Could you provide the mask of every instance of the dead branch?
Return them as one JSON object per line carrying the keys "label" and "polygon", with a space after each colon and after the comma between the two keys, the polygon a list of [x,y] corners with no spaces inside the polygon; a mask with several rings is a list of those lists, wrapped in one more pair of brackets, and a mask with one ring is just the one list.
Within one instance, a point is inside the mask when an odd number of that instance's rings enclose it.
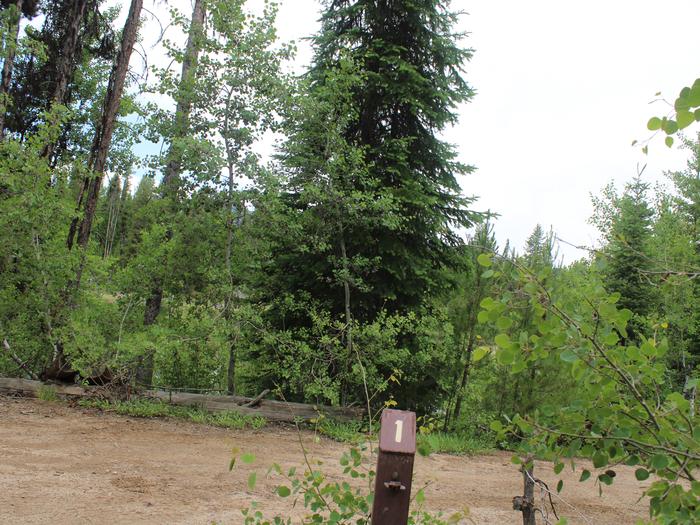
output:
{"label": "dead branch", "polygon": [[261,393],[250,401],[246,403],[240,405],[240,406],[245,407],[254,407],[258,405],[267,394],[269,394],[270,390],[268,389],[264,389]]}
{"label": "dead branch", "polygon": [[34,380],[38,380],[38,376],[18,357],[13,353],[9,344],[7,340],[3,339],[2,347],[14,362],[23,370]]}

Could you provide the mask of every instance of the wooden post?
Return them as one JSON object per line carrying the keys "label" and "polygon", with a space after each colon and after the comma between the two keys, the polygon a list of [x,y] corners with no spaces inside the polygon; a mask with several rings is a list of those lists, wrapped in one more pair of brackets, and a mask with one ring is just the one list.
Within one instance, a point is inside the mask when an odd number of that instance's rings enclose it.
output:
{"label": "wooden post", "polygon": [[372,525],[406,525],[408,521],[414,459],[416,448],[416,416],[414,412],[386,409],[382,413],[373,507],[372,516]]}
{"label": "wooden post", "polygon": [[527,457],[520,470],[523,474],[524,488],[523,496],[517,496],[513,498],[513,509],[522,512],[523,520],[523,525],[536,525],[534,497],[534,488],[535,484],[534,477],[534,461],[532,457]]}

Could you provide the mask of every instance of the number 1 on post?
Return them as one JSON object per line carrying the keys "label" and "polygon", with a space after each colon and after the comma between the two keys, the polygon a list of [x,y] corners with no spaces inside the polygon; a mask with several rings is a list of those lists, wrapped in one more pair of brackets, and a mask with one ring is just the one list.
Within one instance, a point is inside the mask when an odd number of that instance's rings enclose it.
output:
{"label": "number 1 on post", "polygon": [[403,420],[398,420],[396,421],[395,422],[396,426],[395,441],[396,443],[400,443],[402,439],[403,424]]}

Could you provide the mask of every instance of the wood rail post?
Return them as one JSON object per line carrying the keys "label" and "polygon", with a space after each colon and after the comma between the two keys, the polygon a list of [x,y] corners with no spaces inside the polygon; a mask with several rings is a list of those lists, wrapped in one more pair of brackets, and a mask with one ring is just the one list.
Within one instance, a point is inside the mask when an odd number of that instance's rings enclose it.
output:
{"label": "wood rail post", "polygon": [[386,409],[382,412],[379,442],[379,449],[376,472],[374,499],[371,525],[406,525],[408,521],[414,459],[416,448],[416,416],[414,412]]}

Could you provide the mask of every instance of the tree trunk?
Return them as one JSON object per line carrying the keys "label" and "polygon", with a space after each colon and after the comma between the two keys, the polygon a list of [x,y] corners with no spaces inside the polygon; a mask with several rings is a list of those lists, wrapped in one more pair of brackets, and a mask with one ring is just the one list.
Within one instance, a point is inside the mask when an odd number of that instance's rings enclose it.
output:
{"label": "tree trunk", "polygon": [[452,421],[457,421],[461,413],[461,409],[464,392],[468,382],[474,343],[474,330],[472,327],[465,355],[465,362],[460,382],[458,387],[454,411],[452,417]]}
{"label": "tree trunk", "polygon": [[471,300],[468,322],[468,336],[464,367],[462,373],[461,380],[456,393],[456,399],[455,408],[452,417],[452,421],[457,421],[461,413],[461,407],[465,389],[468,382],[473,350],[476,337],[476,329],[478,309],[484,293],[480,271],[477,268],[475,286],[475,292],[472,302]]}
{"label": "tree trunk", "polygon": [[523,477],[523,481],[524,489],[523,496],[516,496],[513,500],[513,509],[522,513],[523,525],[536,525],[536,510],[534,498],[535,479],[534,478],[534,461],[532,457],[528,457],[522,465],[521,470]]}
{"label": "tree trunk", "polygon": [[[234,178],[234,154],[233,149],[228,138],[228,111],[227,111],[224,125],[228,175],[227,216],[226,226],[227,230],[227,236],[225,254],[225,261],[228,280],[228,295],[225,306],[226,311],[225,316],[227,322],[229,351],[229,358],[227,372],[227,390],[229,395],[235,395],[236,390],[235,381],[236,356],[237,344],[237,333],[234,334],[232,328],[232,305],[234,297],[234,285],[232,269],[232,251],[234,224],[234,211],[233,213],[235,183]],[[230,101],[232,92],[230,92],[228,101]]]}
{"label": "tree trunk", "polygon": [[[136,379],[139,384],[150,387],[153,379],[154,365],[154,357],[155,349],[149,347],[141,359],[136,371]],[[156,282],[157,290],[161,290],[160,293],[153,292],[146,302],[144,316],[144,325],[147,326],[154,324],[161,307],[162,293],[162,286]]]}
{"label": "tree trunk", "polygon": [[[102,119],[91,150],[90,166],[95,177],[85,180],[89,181],[87,188],[87,197],[84,202],[83,216],[78,229],[78,245],[84,250],[87,246],[90,236],[98,199],[106,166],[107,157],[118,113],[131,55],[137,37],[140,15],[143,5],[143,0],[132,0],[129,13],[123,31],[121,46],[113,69],[110,77],[103,108]],[[69,250],[72,246],[73,237],[69,236]],[[73,236],[76,230],[71,228]]]}
{"label": "tree trunk", "polygon": [[[53,105],[57,104],[66,105],[67,99],[68,87],[73,77],[74,69],[79,46],[80,31],[87,8],[91,0],[74,0],[71,6],[71,10],[69,14],[70,22],[67,27],[67,31],[63,37],[63,45],[57,63],[57,70],[56,83],[52,99],[49,104]],[[52,142],[44,147],[41,156],[50,160],[53,154],[57,144]]]}
{"label": "tree trunk", "polygon": [[341,253],[343,273],[344,305],[346,330],[345,331],[346,353],[346,362],[341,381],[341,406],[347,405],[347,384],[346,375],[350,368],[350,362],[353,356],[354,349],[353,334],[353,319],[351,309],[351,292],[349,278],[349,266],[343,227],[341,222],[339,245]]}
{"label": "tree trunk", "polygon": [[[189,120],[193,98],[191,91],[196,77],[196,67],[199,57],[205,14],[203,0],[195,0],[182,68],[180,85],[178,89],[178,97],[175,118],[175,138],[181,138],[187,136],[189,125]],[[163,179],[164,191],[169,191],[172,184],[178,179],[181,172],[181,157],[171,144]]]}
{"label": "tree trunk", "polygon": [[344,276],[343,280],[344,296],[344,303],[346,326],[346,346],[349,357],[353,351],[353,340],[352,323],[351,302],[350,287],[348,275],[349,267],[344,236],[344,233],[341,225],[340,246]]}
{"label": "tree trunk", "polygon": [[6,110],[7,106],[6,101],[9,92],[18,40],[19,31],[22,14],[22,10],[23,0],[16,0],[13,7],[16,11],[10,22],[9,32],[8,30],[5,43],[6,56],[4,57],[2,73],[0,81],[0,139],[4,138],[4,126]]}
{"label": "tree trunk", "polygon": [[80,31],[87,7],[91,0],[74,0],[70,12],[70,22],[66,33],[63,37],[63,44],[57,65],[57,74],[55,87],[52,102],[55,104],[65,104],[68,88],[72,79],[79,43]]}
{"label": "tree trunk", "polygon": [[[195,0],[189,32],[185,55],[183,61],[175,118],[176,126],[173,141],[186,136],[188,132],[190,112],[193,100],[191,88],[195,78],[197,64],[201,47],[200,39],[203,29],[205,14],[203,0]],[[176,151],[177,147],[171,143],[162,183],[162,193],[165,198],[175,198],[176,183],[181,175],[181,155]],[[148,301],[153,308],[149,311],[148,307],[144,319],[144,326],[149,326],[153,324],[159,315],[163,294],[162,284],[157,279],[151,295]],[[166,243],[172,235],[172,231],[169,230],[166,236]]]}
{"label": "tree trunk", "polygon": [[[229,358],[227,372],[227,391],[229,395],[235,395],[236,391],[235,378],[237,342],[237,336],[229,334]],[[227,316],[227,321],[230,326],[231,321],[230,316]]]}
{"label": "tree trunk", "polygon": [[[143,5],[143,0],[132,0],[123,31],[121,46],[111,73],[105,97],[101,119],[91,150],[88,166],[94,174],[94,178],[85,177],[83,187],[88,192],[81,191],[77,211],[83,210],[82,221],[77,216],[72,220],[66,245],[71,251],[77,232],[79,246],[83,251],[83,255],[76,271],[76,277],[67,287],[66,294],[70,305],[72,301],[71,297],[79,289],[85,261],[84,255],[90,236],[108,153],[122,95],[131,54],[137,37],[140,15]],[[45,373],[50,375],[54,369],[66,371],[68,363],[59,341],[53,362]]]}

